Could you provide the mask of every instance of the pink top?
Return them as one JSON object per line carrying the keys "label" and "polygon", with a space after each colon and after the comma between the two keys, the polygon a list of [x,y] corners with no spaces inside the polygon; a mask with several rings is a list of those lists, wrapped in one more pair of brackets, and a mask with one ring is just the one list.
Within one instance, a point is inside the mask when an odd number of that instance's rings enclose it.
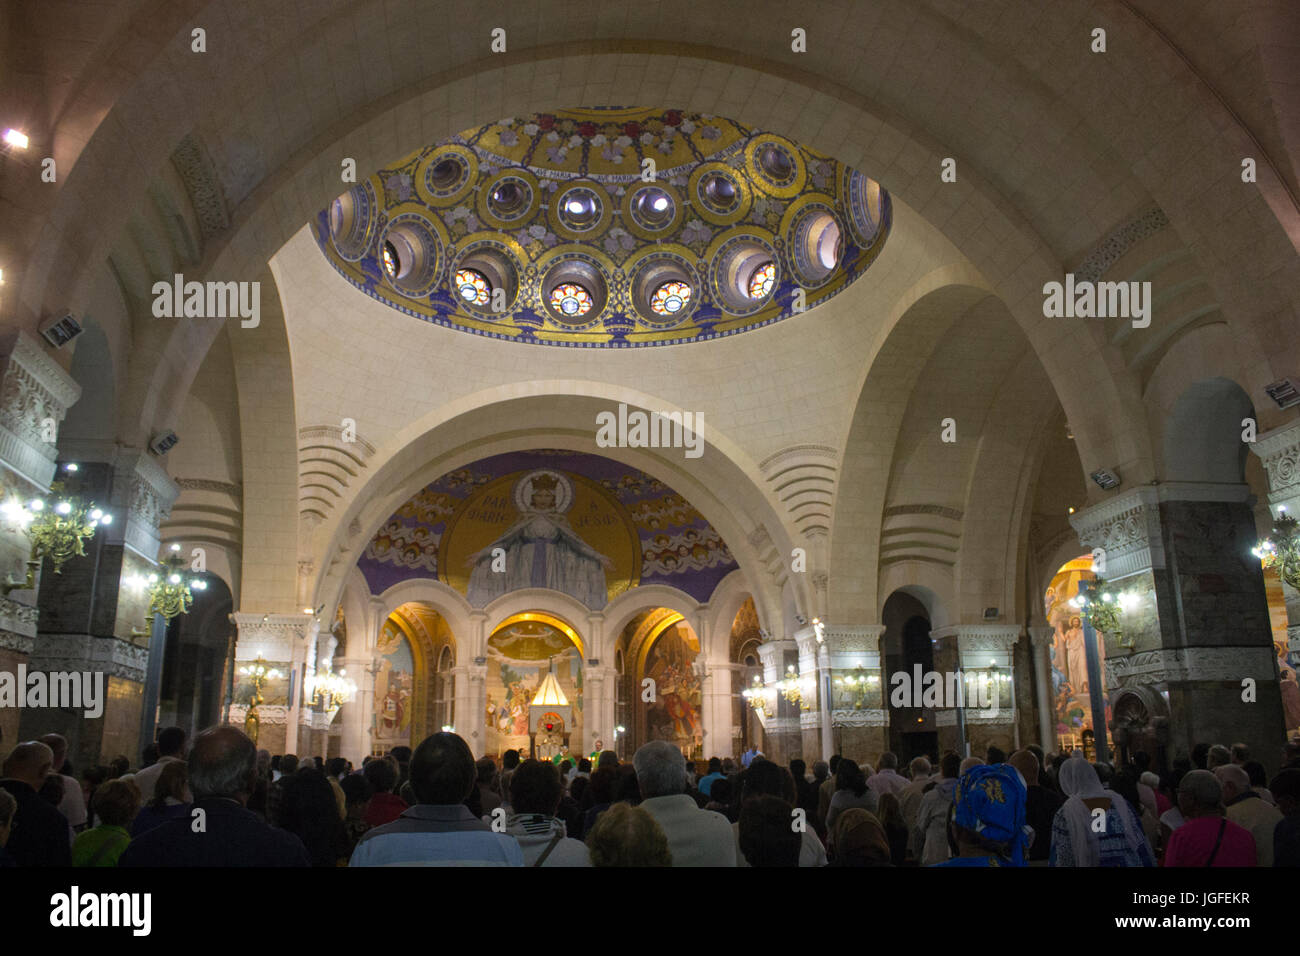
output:
{"label": "pink top", "polygon": [[1212,867],[1252,867],[1256,865],[1256,845],[1253,837],[1248,830],[1222,817],[1209,816],[1190,819],[1173,831],[1163,862],[1165,867],[1205,867],[1217,839],[1221,823],[1225,824],[1222,839]]}

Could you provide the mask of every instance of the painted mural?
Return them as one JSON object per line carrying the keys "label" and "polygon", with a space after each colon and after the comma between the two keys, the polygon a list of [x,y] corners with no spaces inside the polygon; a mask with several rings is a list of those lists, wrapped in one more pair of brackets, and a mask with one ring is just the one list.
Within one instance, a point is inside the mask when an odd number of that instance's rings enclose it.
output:
{"label": "painted mural", "polygon": [[[1065,752],[1085,746],[1085,733],[1089,738],[1097,731],[1093,719],[1087,670],[1085,642],[1080,611],[1068,602],[1077,595],[1080,581],[1094,579],[1091,556],[1083,556],[1064,565],[1053,578],[1045,593],[1044,600],[1046,618],[1055,630],[1050,655],[1058,744]],[[1098,647],[1102,673],[1104,676],[1106,652],[1104,640],[1099,634]],[[1105,726],[1109,721],[1109,704],[1107,700],[1105,719],[1101,732],[1106,733]]]}
{"label": "painted mural", "polygon": [[375,675],[373,742],[375,752],[386,752],[399,745],[412,746],[412,709],[415,680],[415,665],[410,645],[401,631],[390,623],[382,629],[376,650],[377,670]]}
{"label": "painted mural", "polygon": [[572,709],[572,726],[565,728],[574,744],[582,738],[582,655],[567,635],[554,625],[540,619],[508,622],[489,638],[487,656],[486,701],[487,753],[499,755],[510,749],[517,749],[526,756],[530,748],[529,707],[553,661],[556,680]]}
{"label": "painted mural", "polygon": [[647,652],[642,673],[655,681],[655,701],[646,703],[646,739],[672,741],[688,755],[694,755],[703,748],[703,725],[701,716],[702,686],[692,666],[699,651],[698,642],[689,630],[673,625],[665,630],[654,642]]}
{"label": "painted mural", "polygon": [[[627,589],[642,584],[667,584],[706,602],[719,581],[738,566],[720,535],[680,494],[650,475],[602,456],[555,450],[537,450],[489,457],[440,477],[404,503],[374,535],[358,564],[373,594],[412,577],[436,577],[466,596],[474,606],[482,606],[501,594],[523,587],[547,587],[562,591],[596,610]],[[498,569],[492,570],[495,547]]]}

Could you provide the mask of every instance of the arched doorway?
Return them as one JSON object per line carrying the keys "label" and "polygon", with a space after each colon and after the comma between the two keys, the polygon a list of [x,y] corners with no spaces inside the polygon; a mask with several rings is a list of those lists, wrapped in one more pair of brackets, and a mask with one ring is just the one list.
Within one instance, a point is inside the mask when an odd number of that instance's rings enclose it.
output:
{"label": "arched doorway", "polygon": [[[1095,759],[1095,736],[1099,722],[1104,733],[1108,720],[1094,720],[1087,668],[1087,652],[1081,611],[1075,603],[1081,582],[1096,580],[1092,555],[1084,555],[1063,564],[1053,577],[1044,595],[1044,614],[1054,631],[1049,652],[1052,706],[1056,750],[1067,754],[1076,749],[1084,750],[1089,759]],[[1105,636],[1098,632],[1096,643],[1100,669],[1104,679],[1107,650]]]}
{"label": "arched doorway", "polygon": [[[912,695],[897,695],[893,692],[904,682],[909,689],[915,683],[916,667],[922,676],[934,669],[933,646],[930,637],[931,623],[928,609],[914,596],[901,590],[895,592],[886,600],[882,615],[885,628],[881,641],[887,678],[885,699],[889,710],[889,747],[904,763],[919,755],[938,761],[938,732],[933,708],[912,707]],[[894,681],[895,675],[903,675],[906,681]]]}
{"label": "arched doorway", "polygon": [[373,706],[370,735],[371,754],[384,754],[399,746],[415,746],[426,737],[450,723],[454,684],[451,668],[455,658],[455,639],[446,621],[438,611],[424,604],[412,602],[402,605],[392,612],[381,627],[368,677],[373,681]]}
{"label": "arched doorway", "polygon": [[511,749],[539,759],[580,758],[584,722],[583,703],[583,640],[570,622],[551,612],[536,610],[514,614],[499,624],[487,640],[486,669],[486,754],[500,755]]}
{"label": "arched doorway", "polygon": [[694,631],[679,612],[662,607],[642,612],[627,625],[619,639],[620,649],[624,649],[624,691],[630,703],[631,725],[625,724],[630,741],[625,745],[630,752],[650,740],[665,740],[675,743],[690,760],[703,759],[704,729],[702,711],[702,682],[699,668],[700,642]]}

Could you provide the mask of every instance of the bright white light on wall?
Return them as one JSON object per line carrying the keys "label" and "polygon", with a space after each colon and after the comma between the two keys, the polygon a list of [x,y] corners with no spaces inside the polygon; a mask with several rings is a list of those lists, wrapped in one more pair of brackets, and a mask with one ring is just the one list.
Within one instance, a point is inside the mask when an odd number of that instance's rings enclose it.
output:
{"label": "bright white light on wall", "polygon": [[29,139],[27,135],[20,131],[13,128],[7,128],[4,134],[4,142],[19,149],[26,149],[29,143]]}

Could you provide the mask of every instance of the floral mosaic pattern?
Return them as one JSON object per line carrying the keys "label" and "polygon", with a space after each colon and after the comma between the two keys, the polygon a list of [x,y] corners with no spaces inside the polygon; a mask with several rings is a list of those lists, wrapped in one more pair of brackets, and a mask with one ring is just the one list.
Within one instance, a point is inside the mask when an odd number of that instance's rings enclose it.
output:
{"label": "floral mosaic pattern", "polygon": [[[373,175],[367,184],[379,201],[365,207],[370,248],[366,255],[344,258],[336,248],[327,209],[316,220],[316,239],[332,265],[359,290],[416,318],[472,332],[536,344],[619,347],[670,344],[729,335],[789,317],[799,286],[790,240],[781,233],[793,205],[813,200],[834,209],[845,227],[842,257],[830,280],[804,288],[806,309],[838,293],[862,275],[884,245],[891,223],[890,201],[885,190],[861,188],[863,178],[831,158],[725,118],[676,110],[593,108],[507,118],[428,147]],[[751,233],[780,254],[769,298],[760,310],[744,315],[731,314],[708,280],[715,248],[736,229]],[[438,283],[428,296],[413,297],[394,287],[385,274],[384,237],[389,216],[409,213],[422,205],[442,246],[434,251],[440,270]],[[496,318],[469,311],[455,278],[460,250],[486,239],[509,251],[519,288],[511,310]],[[543,284],[554,257],[577,251],[598,269],[605,282],[603,304],[581,328],[567,327],[545,309]],[[642,316],[665,317],[662,305],[632,300],[638,262],[651,245],[669,251],[694,270],[687,304],[671,315],[681,320],[647,323]],[[577,181],[609,198],[599,227],[577,232],[557,220],[557,191]],[[720,169],[739,187],[734,208],[707,209],[691,196],[692,178],[705,163],[714,177]],[[628,204],[650,185],[672,193],[665,229],[649,231],[631,219]],[[504,215],[483,204],[490,184],[504,179],[523,188],[529,199],[519,214]],[[452,155],[470,172],[467,183],[434,191],[426,185],[430,170]],[[769,180],[747,156],[774,143],[789,160],[789,177]],[[848,230],[849,222],[873,223],[873,235]],[[849,208],[869,195],[874,207],[864,211]]]}

